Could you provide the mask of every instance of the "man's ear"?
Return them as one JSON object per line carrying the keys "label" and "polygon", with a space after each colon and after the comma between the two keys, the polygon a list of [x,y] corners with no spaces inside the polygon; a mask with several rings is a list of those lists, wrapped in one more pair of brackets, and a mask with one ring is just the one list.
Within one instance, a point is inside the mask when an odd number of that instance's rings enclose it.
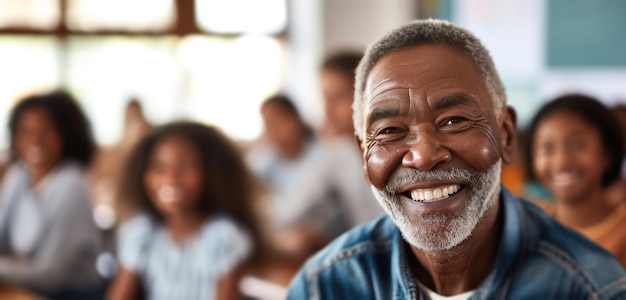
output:
{"label": "man's ear", "polygon": [[501,127],[500,129],[501,133],[501,155],[503,162],[508,164],[512,162],[515,156],[517,148],[517,129],[516,125],[517,117],[515,110],[510,106],[506,106],[503,111]]}
{"label": "man's ear", "polygon": [[361,139],[355,134],[354,137],[355,141],[358,146],[361,157],[363,168],[364,175],[367,182],[370,183],[367,170],[367,166],[366,161],[364,156],[364,152],[363,143]]}

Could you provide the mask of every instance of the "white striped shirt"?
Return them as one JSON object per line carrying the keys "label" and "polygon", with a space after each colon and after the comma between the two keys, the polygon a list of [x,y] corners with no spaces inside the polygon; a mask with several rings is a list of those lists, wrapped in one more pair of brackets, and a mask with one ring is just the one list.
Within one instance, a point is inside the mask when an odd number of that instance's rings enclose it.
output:
{"label": "white striped shirt", "polygon": [[221,216],[207,221],[196,235],[181,245],[174,242],[166,231],[165,227],[145,215],[139,215],[124,225],[121,230],[119,247],[118,252],[122,266],[138,273],[142,278],[148,299],[214,299],[220,278],[238,266],[251,252],[251,243],[248,233],[236,225],[232,220],[225,216]]}

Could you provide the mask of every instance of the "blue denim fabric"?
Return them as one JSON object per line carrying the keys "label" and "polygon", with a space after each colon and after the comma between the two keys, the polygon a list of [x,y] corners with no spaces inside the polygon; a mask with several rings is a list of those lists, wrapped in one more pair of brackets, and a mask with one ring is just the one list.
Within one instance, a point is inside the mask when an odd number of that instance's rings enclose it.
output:
{"label": "blue denim fabric", "polygon": [[[502,212],[504,216],[504,227],[494,268],[469,299],[626,299],[626,272],[619,262],[607,252],[581,235],[562,226],[545,214],[532,203],[515,198],[502,186]],[[399,231],[387,215],[347,232],[309,260],[291,283],[287,299],[428,299],[415,283],[406,259],[411,253],[407,249]]]}

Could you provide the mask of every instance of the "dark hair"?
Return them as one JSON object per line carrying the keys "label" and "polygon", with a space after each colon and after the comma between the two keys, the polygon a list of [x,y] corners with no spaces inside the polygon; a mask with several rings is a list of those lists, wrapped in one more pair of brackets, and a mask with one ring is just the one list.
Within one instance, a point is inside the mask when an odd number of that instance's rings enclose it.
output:
{"label": "dark hair", "polygon": [[307,139],[314,138],[314,132],[312,128],[306,124],[299,112],[293,101],[287,96],[282,94],[278,94],[270,97],[263,102],[261,106],[262,108],[271,105],[275,105],[291,115],[297,118],[301,124],[303,129],[303,136]]}
{"label": "dark hair", "polygon": [[626,104],[622,103],[618,103],[611,107],[610,109],[614,114],[618,120],[622,117],[619,113],[622,112],[626,112]]}
{"label": "dark hair", "polygon": [[621,167],[624,150],[622,140],[623,139],[619,125],[616,119],[610,110],[595,98],[581,94],[567,94],[559,97],[544,105],[537,113],[534,117],[529,127],[529,131],[530,140],[527,144],[526,154],[527,158],[527,168],[532,179],[537,179],[532,166],[534,159],[534,139],[539,123],[554,113],[560,111],[567,111],[578,115],[599,130],[602,139],[604,148],[609,152],[613,162],[608,170],[603,174],[602,185],[607,186],[618,178],[620,174]]}
{"label": "dark hair", "polygon": [[353,52],[340,52],[330,56],[326,58],[322,65],[322,69],[327,69],[336,71],[340,73],[348,78],[354,83],[355,77],[355,72],[361,59],[363,55],[361,53]]}
{"label": "dark hair", "polygon": [[164,125],[142,139],[134,149],[129,158],[121,192],[131,201],[132,209],[145,211],[157,220],[163,220],[163,215],[158,211],[146,192],[144,178],[151,156],[155,148],[161,141],[172,137],[181,138],[191,144],[198,150],[203,171],[202,188],[199,203],[199,209],[208,214],[224,213],[250,232],[256,247],[260,244],[259,237],[260,233],[253,202],[256,192],[256,184],[255,179],[247,167],[236,146],[224,135],[217,128],[187,121],[179,121]]}
{"label": "dark hair", "polygon": [[9,119],[9,128],[11,139],[11,160],[18,160],[15,141],[19,121],[24,111],[34,108],[42,108],[50,118],[53,123],[56,130],[60,135],[62,144],[62,152],[61,159],[72,159],[88,167],[96,147],[92,133],[90,124],[86,116],[80,107],[71,95],[65,91],[60,90],[44,94],[31,96],[24,99],[17,104],[12,110]]}
{"label": "dark hair", "polygon": [[618,110],[626,110],[626,103],[618,103],[611,107],[612,112],[613,111]]}

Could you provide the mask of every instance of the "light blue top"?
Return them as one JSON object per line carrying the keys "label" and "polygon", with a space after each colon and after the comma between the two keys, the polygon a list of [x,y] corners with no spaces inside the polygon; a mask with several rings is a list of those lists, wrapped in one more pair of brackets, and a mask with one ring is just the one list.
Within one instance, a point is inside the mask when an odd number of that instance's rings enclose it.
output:
{"label": "light blue top", "polygon": [[269,187],[271,191],[270,205],[268,211],[270,218],[273,222],[272,227],[279,230],[291,227],[304,225],[309,228],[316,229],[330,239],[359,224],[370,221],[381,216],[384,212],[372,194],[363,174],[363,163],[355,140],[347,138],[337,138],[335,139],[313,139],[307,143],[302,155],[297,160],[288,160],[280,157],[275,149],[263,144],[256,145],[248,152],[247,161],[251,168]]}
{"label": "light blue top", "polygon": [[[560,225],[531,203],[514,197],[502,186],[501,211],[504,220],[501,239],[494,267],[470,299],[626,299],[626,272],[619,262],[607,252],[581,235]],[[407,261],[407,255],[411,255],[398,229],[389,217],[385,216],[348,232],[340,237],[306,263],[293,281],[287,299],[427,299],[426,293],[416,284]]]}
{"label": "light blue top", "polygon": [[250,255],[252,248],[249,234],[233,222],[230,218],[223,216],[213,218],[206,222],[198,233],[181,245],[173,241],[162,224],[153,220],[146,215],[140,214],[121,227],[118,253],[121,265],[126,268],[137,273],[141,276],[148,299],[214,299],[218,283],[221,278],[235,268]]}
{"label": "light blue top", "polygon": [[[33,188],[29,173],[23,164],[15,163],[7,170],[0,191],[0,258],[0,281],[6,281],[42,292],[54,292],[93,288],[103,283],[96,271],[96,258],[101,246],[101,235],[94,223],[84,168],[76,162],[61,162],[38,186]],[[15,256],[21,257],[21,261],[16,261]]]}

